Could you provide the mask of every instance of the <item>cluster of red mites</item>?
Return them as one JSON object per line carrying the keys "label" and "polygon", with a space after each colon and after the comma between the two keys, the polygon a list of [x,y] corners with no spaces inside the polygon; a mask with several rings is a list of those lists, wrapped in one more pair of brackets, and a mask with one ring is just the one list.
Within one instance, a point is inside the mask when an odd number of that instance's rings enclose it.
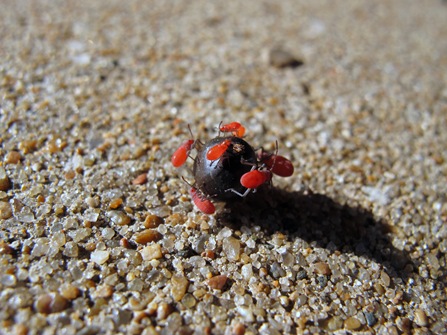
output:
{"label": "cluster of red mites", "polygon": [[[190,190],[190,194],[194,203],[201,212],[212,215],[215,211],[215,207],[211,200],[227,200],[236,195],[244,197],[251,191],[255,191],[260,186],[271,181],[273,174],[283,177],[291,176],[294,171],[291,161],[286,158],[275,153],[269,153],[260,148],[257,153],[243,138],[246,130],[238,121],[219,126],[219,136],[205,143],[193,139],[185,140],[172,156],[171,161],[174,167],[181,167],[190,155],[192,149],[197,149],[197,155],[194,159],[194,173],[195,181]],[[221,137],[220,132],[232,135]]]}

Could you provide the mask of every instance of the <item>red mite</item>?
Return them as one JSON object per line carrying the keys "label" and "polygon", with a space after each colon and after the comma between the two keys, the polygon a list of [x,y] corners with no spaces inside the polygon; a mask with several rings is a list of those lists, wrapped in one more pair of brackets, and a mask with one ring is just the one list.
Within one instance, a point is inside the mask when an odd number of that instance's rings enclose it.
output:
{"label": "red mite", "polygon": [[174,167],[179,167],[185,163],[188,157],[194,143],[194,140],[187,140],[178,148],[172,156],[171,158],[171,162]]}
{"label": "red mite", "polygon": [[190,195],[196,207],[205,214],[212,214],[216,211],[212,200],[223,201],[239,196],[244,197],[251,192],[255,192],[258,187],[271,181],[273,174],[283,177],[289,177],[294,173],[294,167],[290,160],[275,153],[269,153],[261,149],[258,155],[250,144],[241,138],[245,133],[245,129],[238,121],[223,125],[219,125],[219,131],[225,133],[231,133],[231,136],[217,137],[205,143],[191,139],[182,143],[172,156],[171,161],[174,167],[180,167],[185,163],[192,149],[197,149],[197,154],[194,160],[193,172],[195,180],[190,189]]}

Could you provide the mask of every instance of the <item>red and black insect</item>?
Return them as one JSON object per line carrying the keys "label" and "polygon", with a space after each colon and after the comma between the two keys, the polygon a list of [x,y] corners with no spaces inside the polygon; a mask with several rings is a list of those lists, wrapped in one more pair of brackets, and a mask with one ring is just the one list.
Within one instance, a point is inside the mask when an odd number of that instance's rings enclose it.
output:
{"label": "red and black insect", "polygon": [[[197,154],[194,160],[193,172],[195,181],[191,186],[190,195],[197,208],[205,214],[212,214],[216,211],[212,200],[223,201],[239,196],[244,197],[251,191],[255,192],[258,187],[271,181],[273,174],[283,177],[291,176],[294,170],[293,165],[288,159],[275,153],[269,153],[260,148],[258,155],[249,143],[241,138],[245,133],[245,129],[238,121],[223,125],[219,125],[219,136],[203,144],[199,141],[190,139],[182,143],[172,156],[171,161],[174,167],[180,167],[185,163],[192,149],[197,149]],[[232,134],[229,136],[220,136],[220,132]]]}

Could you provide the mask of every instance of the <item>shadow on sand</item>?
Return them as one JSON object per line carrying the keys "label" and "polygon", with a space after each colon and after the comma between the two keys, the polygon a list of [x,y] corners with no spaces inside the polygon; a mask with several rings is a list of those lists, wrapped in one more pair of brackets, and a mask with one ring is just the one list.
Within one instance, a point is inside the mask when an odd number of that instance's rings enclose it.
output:
{"label": "shadow on sand", "polygon": [[412,263],[408,254],[394,247],[389,239],[390,231],[390,226],[382,220],[376,220],[372,213],[362,208],[339,204],[325,195],[307,192],[290,192],[274,188],[264,188],[242,200],[227,203],[224,211],[217,215],[217,220],[222,224],[235,228],[244,225],[257,224],[269,235],[279,231],[287,235],[289,240],[300,238],[309,243],[315,243],[318,247],[334,249],[342,253],[352,253],[358,256],[369,258],[381,264],[393,278],[400,278],[405,282],[412,271],[405,267]]}

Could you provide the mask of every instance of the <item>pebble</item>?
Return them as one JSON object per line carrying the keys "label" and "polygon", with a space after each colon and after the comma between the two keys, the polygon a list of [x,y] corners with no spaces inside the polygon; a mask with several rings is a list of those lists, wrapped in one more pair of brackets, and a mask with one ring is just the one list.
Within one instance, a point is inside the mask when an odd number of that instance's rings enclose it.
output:
{"label": "pebble", "polygon": [[134,241],[140,244],[147,244],[151,242],[155,242],[160,240],[163,236],[157,231],[152,229],[147,229],[145,230],[134,234]]}
{"label": "pebble", "polygon": [[140,185],[146,183],[147,179],[147,173],[144,173],[139,175],[132,181],[133,186],[134,185]]}
{"label": "pebble", "polygon": [[328,264],[324,262],[319,262],[314,264],[314,268],[316,273],[327,276],[331,274],[331,272],[330,268]]}
{"label": "pebble", "polygon": [[51,293],[49,294],[44,294],[39,296],[34,305],[37,312],[45,314],[48,314],[60,312],[64,310],[68,307],[68,302],[64,297],[57,293]]}
{"label": "pebble", "polygon": [[421,327],[424,327],[428,325],[428,319],[426,314],[424,310],[420,309],[416,309],[415,313],[414,314],[414,320],[417,325]]}
{"label": "pebble", "polygon": [[6,220],[7,219],[11,218],[13,214],[11,206],[9,203],[9,202],[0,201],[0,219]]}
{"label": "pebble", "polygon": [[113,223],[120,226],[127,225],[131,222],[131,218],[125,213],[120,211],[114,210],[110,210],[112,211],[107,212],[107,216],[110,218]]}
{"label": "pebble", "polygon": [[391,282],[389,275],[384,271],[381,271],[381,275],[380,278],[382,282],[385,287],[389,287]]}
{"label": "pebble", "polygon": [[210,250],[206,250],[201,253],[201,255],[202,257],[211,259],[215,259],[215,255],[216,256],[214,251]]}
{"label": "pebble", "polygon": [[374,314],[370,312],[365,312],[364,315],[365,313],[366,322],[367,320],[367,325],[371,327],[375,325],[377,321],[377,320]]}
{"label": "pebble", "polygon": [[378,294],[382,294],[381,295],[385,293],[385,289],[381,284],[377,283],[375,283],[374,286],[374,288]]}
{"label": "pebble", "polygon": [[16,324],[14,327],[14,334],[17,335],[27,335],[29,333],[29,329],[26,325],[22,324]]}
{"label": "pebble", "polygon": [[343,321],[340,317],[336,316],[335,316],[331,318],[330,319],[328,322],[328,329],[331,331],[335,331],[341,329],[343,326]]}
{"label": "pebble", "polygon": [[37,141],[35,140],[25,140],[21,142],[20,141],[18,148],[23,154],[27,154],[32,152],[36,150],[37,146]]}
{"label": "pebble", "polygon": [[187,308],[191,308],[195,306],[197,302],[193,295],[188,293],[186,294],[185,294],[181,301],[182,301],[182,304]]}
{"label": "pebble", "polygon": [[123,237],[124,238],[121,238],[119,243],[121,247],[122,246],[124,248],[128,249],[130,246],[129,240],[127,238]]}
{"label": "pebble", "polygon": [[65,244],[63,254],[64,255],[68,257],[72,257],[73,258],[78,256],[79,252],[79,248],[77,244],[78,243],[72,242],[74,241],[70,241]]}
{"label": "pebble", "polygon": [[109,207],[111,209],[116,209],[123,204],[123,199],[121,198],[116,198],[114,199],[110,202]]}
{"label": "pebble", "polygon": [[103,284],[98,286],[95,291],[94,296],[100,298],[108,298],[112,296],[114,292],[114,290],[112,286],[107,284]]}
{"label": "pebble", "polygon": [[156,314],[157,312],[157,319],[159,320],[163,320],[167,318],[173,311],[173,310],[172,306],[165,302],[161,302],[158,306],[157,309]]}
{"label": "pebble", "polygon": [[9,151],[5,156],[4,162],[7,164],[16,164],[20,162],[21,158],[21,154],[17,151]]}
{"label": "pebble", "polygon": [[245,333],[245,327],[242,323],[238,323],[234,325],[232,329],[232,335],[244,335]]}
{"label": "pebble", "polygon": [[273,277],[275,278],[279,278],[285,276],[286,272],[281,266],[278,262],[273,262],[270,268],[270,271]]}
{"label": "pebble", "polygon": [[87,197],[85,200],[85,202],[89,207],[94,208],[98,207],[100,203],[99,197],[95,196],[96,197]]}
{"label": "pebble", "polygon": [[207,284],[210,288],[218,290],[222,290],[226,283],[228,279],[228,277],[224,275],[217,275],[207,280]]}
{"label": "pebble", "polygon": [[128,304],[131,310],[135,311],[139,311],[144,310],[147,306],[148,302],[152,300],[154,296],[154,294],[148,295],[144,294],[146,295],[144,297],[140,297],[138,298],[134,296],[131,296],[129,299]]}
{"label": "pebble", "polygon": [[361,322],[355,317],[350,317],[344,321],[344,327],[348,330],[357,330],[361,328],[362,326]]}
{"label": "pebble", "polygon": [[13,251],[13,250],[8,243],[7,244],[4,240],[0,240],[0,254],[4,254],[3,255],[7,254],[11,254]]}
{"label": "pebble", "polygon": [[104,264],[108,260],[110,256],[110,253],[111,252],[107,251],[96,250],[91,253],[90,259],[97,264],[100,265]]}
{"label": "pebble", "polygon": [[157,227],[165,221],[160,217],[156,215],[152,214],[148,214],[150,215],[147,215],[143,224],[145,228],[155,228]]}
{"label": "pebble", "polygon": [[410,320],[411,319],[407,318],[398,317],[396,321],[397,326],[402,332],[406,334],[410,334],[411,332],[412,325]]}
{"label": "pebble", "polygon": [[76,174],[76,172],[72,170],[67,171],[64,175],[65,179],[69,180],[73,180],[75,178]]}
{"label": "pebble", "polygon": [[307,278],[307,272],[305,270],[302,270],[298,271],[297,275],[297,279],[300,280]]}
{"label": "pebble", "polygon": [[60,293],[65,299],[69,300],[73,300],[80,296],[81,292],[79,288],[71,284],[63,284],[60,289]]}
{"label": "pebble", "polygon": [[284,68],[289,67],[294,68],[303,65],[303,61],[296,58],[289,52],[281,48],[272,48],[269,53],[269,61],[270,65],[279,68]]}
{"label": "pebble", "polygon": [[239,260],[240,256],[240,242],[239,240],[231,236],[226,238],[223,241],[223,251],[228,259],[228,260],[232,261],[236,261]]}
{"label": "pebble", "polygon": [[105,227],[107,228],[102,229],[101,235],[107,240],[108,240],[112,239],[115,235],[115,230],[109,227]]}
{"label": "pebble", "polygon": [[161,245],[156,243],[155,244],[149,245],[143,248],[140,252],[143,259],[143,260],[147,261],[148,260],[158,259],[162,258],[163,255],[162,254]]}
{"label": "pebble", "polygon": [[179,213],[174,213],[165,218],[165,223],[173,226],[186,223],[185,222],[185,220],[184,216]]}
{"label": "pebble", "polygon": [[439,260],[437,256],[431,253],[429,253],[426,258],[427,262],[427,263],[432,269],[436,271],[440,269],[440,265]]}
{"label": "pebble", "polygon": [[171,279],[171,294],[173,298],[176,302],[180,301],[184,296],[187,291],[189,284],[189,282],[187,278],[182,275],[175,274]]}
{"label": "pebble", "polygon": [[8,176],[7,175],[5,169],[2,167],[0,167],[0,191],[6,191],[10,189],[11,185],[11,183]]}
{"label": "pebble", "polygon": [[0,284],[1,284],[6,287],[14,287],[17,283],[17,278],[12,274],[2,274],[4,275],[0,275]]}

